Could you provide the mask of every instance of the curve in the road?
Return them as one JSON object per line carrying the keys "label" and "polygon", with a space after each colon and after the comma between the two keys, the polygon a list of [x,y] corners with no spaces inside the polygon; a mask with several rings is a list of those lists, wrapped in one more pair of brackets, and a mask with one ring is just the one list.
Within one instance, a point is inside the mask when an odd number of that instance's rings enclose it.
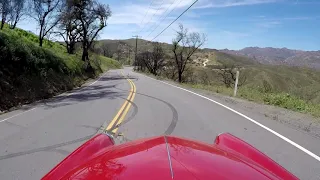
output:
{"label": "curve in the road", "polygon": [[209,98],[194,92],[169,83],[158,80],[144,75],[144,76],[148,78],[162,83],[173,87],[187,92],[195,95],[202,98],[212,102],[223,107],[240,116],[250,121],[260,127],[264,129],[283,140],[300,150],[307,154],[318,161],[320,161],[320,157],[315,154],[302,146],[298,144],[286,137],[277,132],[262,124],[243,114],[227,106]]}
{"label": "curve in the road", "polygon": [[164,133],[166,135],[171,135],[174,130],[177,124],[178,120],[178,113],[175,107],[171,104],[161,99],[151,96],[144,94],[138,93],[136,94],[140,95],[150,98],[157,100],[165,104],[171,109],[172,113],[172,119],[170,124],[167,129]]}
{"label": "curve in the road", "polygon": [[[109,130],[109,132],[114,130],[115,129],[120,127],[132,120],[136,115],[138,112],[138,107],[134,102],[130,101],[127,101],[132,105],[133,109],[133,113],[125,120],[118,124],[114,127]],[[122,98],[120,98],[126,100],[128,99]]]}
{"label": "curve in the road", "polygon": [[[171,135],[174,130],[177,124],[178,120],[178,113],[175,107],[171,104],[161,99],[151,96],[145,94],[139,93],[136,92],[137,95],[139,95],[147,97],[161,102],[165,104],[171,109],[172,113],[172,119],[170,124],[167,129],[164,133],[166,135]],[[122,91],[128,91],[120,88],[119,88],[116,87],[114,88]],[[126,123],[124,123],[119,124],[122,125]]]}
{"label": "curve in the road", "polygon": [[[120,109],[112,120],[109,124],[105,130],[105,132],[108,132],[112,134],[117,134],[117,129],[118,131],[119,124],[121,124],[128,112],[131,106],[131,103],[128,102],[132,101],[131,102],[133,101],[135,97],[136,89],[135,85],[130,79],[126,78],[126,79],[129,83],[131,88],[129,92],[129,94],[127,98],[123,104]],[[123,73],[122,72],[123,77],[125,77]]]}

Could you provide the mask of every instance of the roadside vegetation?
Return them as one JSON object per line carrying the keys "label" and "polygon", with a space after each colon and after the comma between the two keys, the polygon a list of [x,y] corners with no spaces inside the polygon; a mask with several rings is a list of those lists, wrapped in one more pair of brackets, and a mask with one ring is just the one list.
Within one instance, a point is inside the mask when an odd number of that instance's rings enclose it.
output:
{"label": "roadside vegetation", "polygon": [[[232,97],[236,78],[236,71],[240,71],[237,97],[260,103],[277,106],[296,111],[310,114],[316,117],[320,117],[320,71],[313,69],[301,67],[293,67],[282,65],[265,65],[258,63],[247,57],[228,54],[215,50],[199,49],[205,40],[204,36],[196,35],[187,31],[181,25],[177,33],[177,38],[173,40],[173,45],[154,43],[149,43],[149,48],[139,52],[135,63],[136,70],[150,73],[157,77],[177,81],[188,87],[203,89],[222,94]],[[182,36],[186,39],[182,40],[189,43],[178,44],[181,51],[176,51],[176,46]],[[197,42],[192,44],[191,42]]]}
{"label": "roadside vegetation", "polygon": [[[33,102],[40,99],[51,97],[65,91],[70,90],[83,84],[87,79],[96,77],[101,73],[109,69],[122,67],[120,63],[110,58],[94,53],[91,47],[102,28],[105,27],[106,20],[111,14],[109,7],[102,5],[90,0],[83,4],[71,4],[78,1],[67,1],[57,0],[49,1],[31,0],[29,1],[13,0],[11,1],[0,1],[1,28],[0,35],[0,111],[8,110],[12,107],[19,105]],[[86,35],[82,34],[83,29],[81,24],[77,24],[76,29],[71,33],[62,31],[61,28],[75,28],[74,24],[66,26],[62,21],[71,20],[61,15],[66,11],[66,7],[73,9],[82,7],[87,11],[74,13],[82,17],[70,17],[73,23],[78,23],[79,18],[84,18],[84,13],[92,15],[93,11],[99,15],[92,16],[90,20],[86,19],[81,20],[91,22],[85,27],[90,29]],[[39,36],[16,27],[19,23],[21,17],[28,18],[42,17],[38,24],[40,29]],[[56,31],[62,32],[69,38],[64,42],[52,42],[50,38],[61,35],[54,32]],[[76,33],[78,38],[71,43],[75,43],[70,51],[70,36]],[[21,7],[17,16],[17,9],[15,5],[21,3]],[[10,13],[15,13],[12,17],[19,17],[19,18],[10,18]],[[101,11],[92,10],[97,8]],[[29,9],[26,5],[30,5]],[[68,12],[72,11],[69,8]]]}

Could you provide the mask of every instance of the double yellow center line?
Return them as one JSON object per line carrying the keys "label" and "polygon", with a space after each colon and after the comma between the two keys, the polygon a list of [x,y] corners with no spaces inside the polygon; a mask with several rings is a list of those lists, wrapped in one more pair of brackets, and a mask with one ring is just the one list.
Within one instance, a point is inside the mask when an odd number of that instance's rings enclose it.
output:
{"label": "double yellow center line", "polygon": [[[130,93],[129,94],[126,100],[116,115],[105,130],[108,132],[110,132],[112,129],[112,134],[116,134],[116,133],[118,130],[119,125],[122,123],[128,112],[135,97],[136,93],[136,87],[132,80],[131,80],[127,78],[126,80],[128,81],[131,87]],[[121,75],[122,74],[124,78],[125,76],[121,71]]]}

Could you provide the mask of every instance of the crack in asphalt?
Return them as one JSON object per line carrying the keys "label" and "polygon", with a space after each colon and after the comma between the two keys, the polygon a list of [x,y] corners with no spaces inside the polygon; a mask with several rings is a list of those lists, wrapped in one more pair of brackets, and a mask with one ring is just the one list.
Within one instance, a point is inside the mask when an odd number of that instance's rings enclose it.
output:
{"label": "crack in asphalt", "polygon": [[67,155],[71,154],[71,152],[61,149],[51,149],[53,150],[48,150],[48,152],[55,152],[61,154],[65,156],[69,156]]}
{"label": "crack in asphalt", "polygon": [[[133,119],[136,115],[138,112],[138,107],[134,102],[127,100],[132,106],[133,108],[133,113],[127,118],[119,124],[111,129],[110,131],[114,130],[114,129],[118,128],[123,125],[127,123]],[[121,99],[126,99],[124,98],[123,98]]]}
{"label": "crack in asphalt", "polygon": [[97,133],[94,133],[94,134],[86,136],[81,138],[66,142],[53,145],[39,148],[34,149],[26,151],[19,152],[6,155],[2,156],[0,156],[0,161],[3,160],[13,158],[19,156],[21,156],[31,154],[38,152],[47,151],[52,151],[54,149],[68,145],[84,141],[89,139],[95,135]]}
{"label": "crack in asphalt", "polygon": [[[154,99],[161,102],[165,104],[171,109],[172,113],[172,119],[170,124],[166,131],[163,133],[166,135],[171,135],[174,130],[177,124],[178,120],[178,113],[175,107],[171,104],[166,101],[163,100],[152,96],[136,92],[137,96],[138,95],[144,96],[149,98]],[[113,88],[124,91],[128,91],[115,87]],[[138,108],[137,105],[130,101],[129,102],[133,104],[132,105],[136,106],[136,108]],[[122,123],[118,125],[120,126],[128,122],[124,121],[125,123]],[[130,118],[134,118],[135,114],[136,115],[135,113],[133,117],[130,116]]]}
{"label": "crack in asphalt", "polygon": [[151,96],[145,94],[137,93],[137,94],[151,98],[159,101],[165,104],[171,109],[173,117],[172,118],[171,122],[169,126],[165,132],[164,134],[167,135],[171,135],[174,130],[178,121],[178,113],[174,106],[171,104],[161,99]]}

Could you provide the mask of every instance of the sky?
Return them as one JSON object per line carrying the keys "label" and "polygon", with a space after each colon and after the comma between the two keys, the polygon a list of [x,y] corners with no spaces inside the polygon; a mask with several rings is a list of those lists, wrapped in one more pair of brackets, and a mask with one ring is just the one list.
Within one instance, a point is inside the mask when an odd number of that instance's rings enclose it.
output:
{"label": "sky", "polygon": [[[180,23],[191,32],[197,32],[205,34],[208,39],[203,47],[219,49],[231,49],[238,50],[247,47],[268,47],[296,49],[303,50],[320,50],[320,0],[199,0],[196,4],[157,38],[156,41],[171,43],[175,35]],[[108,19],[108,25],[102,32],[99,37],[101,39],[127,39],[139,34],[139,38],[151,40],[155,37],[196,0],[97,0],[102,3],[109,4],[113,15]],[[31,23],[22,22],[20,26],[25,29],[37,32],[36,24]]]}

